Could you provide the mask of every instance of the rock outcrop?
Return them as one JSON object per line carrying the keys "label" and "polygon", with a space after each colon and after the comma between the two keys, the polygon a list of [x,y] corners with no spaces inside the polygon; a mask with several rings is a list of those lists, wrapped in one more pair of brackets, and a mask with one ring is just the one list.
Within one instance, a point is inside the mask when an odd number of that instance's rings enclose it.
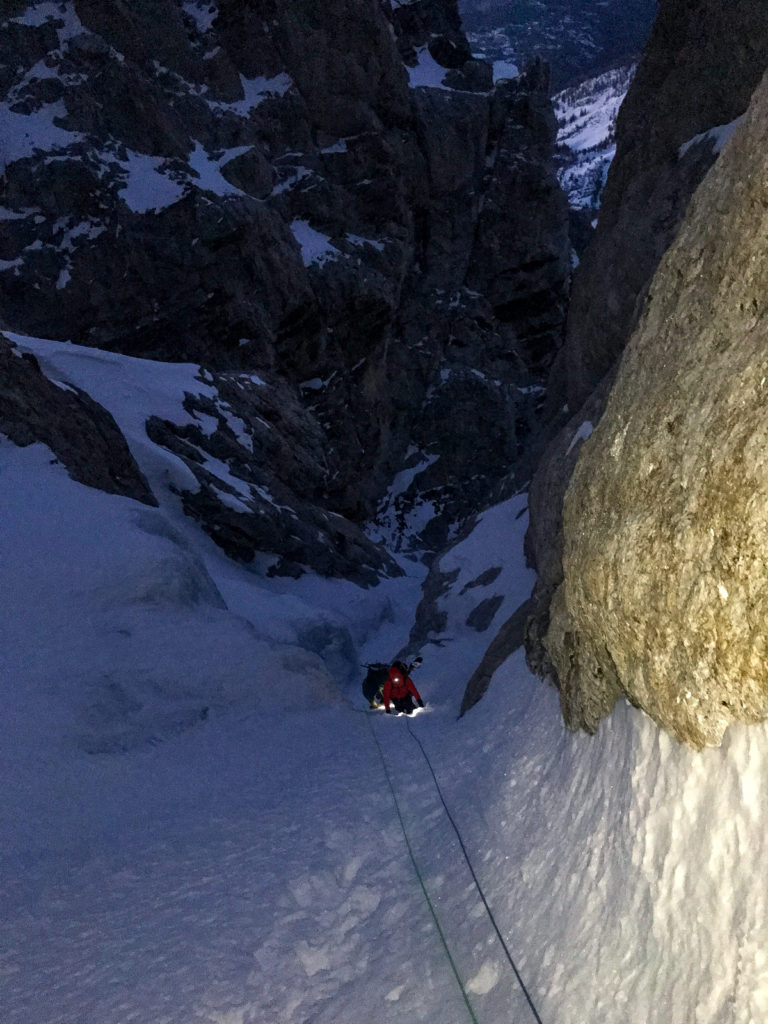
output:
{"label": "rock outcrop", "polygon": [[[528,429],[545,371],[561,338],[569,274],[566,207],[549,163],[555,129],[542,68],[495,88],[489,66],[474,59],[460,27],[455,0],[421,0],[405,5],[376,0],[328,0],[322,4],[268,0],[150,0],[132,5],[66,0],[41,5],[18,1],[3,11],[0,38],[0,284],[4,321],[17,330],[150,358],[199,362],[217,374],[257,373],[272,381],[313,438],[323,437],[323,457],[302,481],[273,462],[265,472],[290,489],[299,504],[360,524],[382,510],[386,521],[430,523],[426,542],[438,546],[452,522],[479,507],[507,472]],[[381,505],[398,473],[410,481]],[[328,571],[348,571],[349,560],[329,560]],[[247,545],[275,542],[273,528]],[[296,551],[278,551],[292,563]],[[293,533],[287,520],[276,532]]]}
{"label": "rock outcrop", "polygon": [[157,502],[145,478],[138,467],[121,432],[110,413],[80,390],[70,387],[62,388],[51,382],[41,371],[33,355],[19,352],[10,339],[0,333],[0,432],[21,447],[38,442],[47,445],[73,478],[79,482],[106,492],[130,497],[154,507]]}
{"label": "rock outcrop", "polygon": [[560,679],[563,709],[569,724],[592,730],[622,692],[678,738],[697,746],[717,744],[730,721],[754,722],[768,716],[768,597],[764,554],[768,541],[768,258],[768,74],[736,133],[694,197],[678,236],[655,275],[641,321],[625,353],[603,419],[582,448],[564,503],[564,581],[555,596],[545,644]]}
{"label": "rock outcrop", "polygon": [[183,426],[152,416],[145,425],[149,438],[181,459],[197,483],[197,489],[181,492],[183,507],[232,559],[248,563],[261,552],[280,556],[268,574],[299,575],[308,567],[324,575],[341,575],[363,585],[371,585],[382,575],[399,575],[401,570],[382,547],[371,542],[357,525],[322,508],[324,476],[331,470],[325,454],[325,437],[318,423],[281,379],[219,373],[205,376],[215,398],[188,394],[183,405],[193,421]]}
{"label": "rock outcrop", "polygon": [[530,605],[527,600],[515,610],[498,631],[478,666],[468,681],[460,707],[459,715],[462,716],[481,700],[485,694],[496,671],[524,642],[526,622],[530,612]]}
{"label": "rock outcrop", "polygon": [[530,665],[543,674],[558,680],[543,639],[549,628],[550,600],[562,581],[562,504],[581,446],[603,414],[622,352],[641,315],[649,285],[663,255],[677,233],[691,197],[744,112],[768,62],[768,8],[759,0],[743,0],[727,5],[708,0],[661,0],[657,21],[618,119],[616,156],[609,175],[596,233],[574,278],[565,342],[550,376],[547,409],[549,439],[531,488],[531,526],[528,537],[528,554],[538,573],[526,643]]}

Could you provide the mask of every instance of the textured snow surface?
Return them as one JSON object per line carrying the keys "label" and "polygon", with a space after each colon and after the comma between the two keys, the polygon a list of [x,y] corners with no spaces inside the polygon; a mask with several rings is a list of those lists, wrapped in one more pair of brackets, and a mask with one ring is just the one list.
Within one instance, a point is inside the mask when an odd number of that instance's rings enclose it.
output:
{"label": "textured snow surface", "polygon": [[[424,569],[404,560],[407,576],[366,591],[336,580],[279,581],[232,564],[184,518],[162,480],[173,458],[140,437],[143,416],[153,411],[183,421],[182,393],[206,387],[194,368],[153,363],[55,344],[42,367],[59,381],[77,383],[111,406],[162,502],[158,510],[76,484],[41,444],[19,449],[0,437],[0,677],[3,681],[3,742],[0,746],[2,881],[0,888],[0,978],[3,1024],[460,1024],[471,1019],[416,876],[375,740],[383,750],[412,853],[479,1024],[534,1021],[478,892],[415,736],[422,742],[497,924],[545,1024],[757,1024],[768,1019],[766,907],[768,726],[732,729],[721,749],[694,753],[676,745],[641,714],[622,703],[592,739],[563,730],[556,691],[531,677],[519,651],[498,670],[484,699],[462,720],[455,719],[464,684],[498,625],[530,591],[532,574],[524,565],[525,498],[519,495],[481,516],[475,531],[440,562],[457,580],[439,602],[446,628],[425,647],[416,682],[428,706],[412,720],[367,712],[359,689],[363,662],[391,658],[407,639]],[[465,621],[472,606],[499,592],[505,599],[491,629],[481,635]]]}

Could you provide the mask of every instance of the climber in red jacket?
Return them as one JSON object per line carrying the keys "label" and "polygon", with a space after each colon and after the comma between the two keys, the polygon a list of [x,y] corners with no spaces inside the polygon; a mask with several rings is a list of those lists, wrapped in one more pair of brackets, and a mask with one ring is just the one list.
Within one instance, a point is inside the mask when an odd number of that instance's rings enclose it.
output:
{"label": "climber in red jacket", "polygon": [[391,714],[390,699],[395,711],[411,715],[415,708],[414,697],[419,707],[424,708],[424,703],[408,674],[407,666],[401,661],[397,661],[391,666],[387,679],[384,684],[382,695],[386,713]]}

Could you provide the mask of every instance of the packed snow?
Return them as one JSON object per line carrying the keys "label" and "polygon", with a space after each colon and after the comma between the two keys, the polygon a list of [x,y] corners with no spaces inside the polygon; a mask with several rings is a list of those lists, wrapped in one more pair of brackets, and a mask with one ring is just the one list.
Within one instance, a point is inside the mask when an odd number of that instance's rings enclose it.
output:
{"label": "packed snow", "polygon": [[311,227],[308,221],[301,219],[294,219],[291,224],[291,229],[295,239],[300,247],[302,259],[305,266],[309,266],[313,264],[321,265],[328,261],[341,257],[342,253],[331,242],[329,237]]}
{"label": "packed snow", "polygon": [[138,213],[156,212],[175,203],[181,199],[184,193],[184,185],[166,176],[160,168],[167,162],[165,158],[146,155],[128,150],[126,159],[119,162],[125,176],[121,176],[122,182],[118,190],[122,199],[131,210]]}
{"label": "packed snow", "polygon": [[0,171],[13,162],[41,153],[56,153],[79,141],[83,136],[62,129],[54,123],[56,118],[66,117],[66,109],[62,101],[43,105],[31,114],[22,114],[11,111],[6,105],[0,104],[0,137],[2,144],[0,151]]}
{"label": "packed snow", "polygon": [[446,68],[439,64],[432,56],[427,46],[423,46],[417,50],[417,63],[414,67],[407,66],[410,88],[417,88],[426,87],[436,89],[448,89],[449,87],[444,85],[443,80],[447,72]]}
{"label": "packed snow", "polygon": [[[397,1024],[535,1021],[512,964],[544,1024],[756,1024],[768,1019],[765,790],[768,783],[768,726],[731,728],[721,749],[696,753],[675,744],[639,712],[621,703],[593,738],[563,729],[556,690],[529,675],[520,650],[498,670],[483,701],[457,721],[463,686],[497,629],[529,594],[534,576],[523,560],[526,495],[516,495],[480,516],[470,534],[441,557],[439,568],[453,583],[436,598],[439,628],[419,646],[425,662],[413,678],[428,706],[411,719],[368,711],[360,690],[365,662],[392,659],[407,642],[425,574],[419,561],[400,560],[406,575],[367,590],[339,580],[267,578],[267,564],[234,565],[183,514],[169,484],[179,472],[174,456],[149,442],[142,423],[152,413],[185,423],[184,392],[211,392],[197,369],[15,337],[57,383],[84,387],[115,414],[161,505],[157,509],[78,485],[42,444],[19,448],[0,438],[0,542],[4,742],[0,747],[3,885],[0,889],[0,969],[3,1024]],[[491,628],[479,633],[469,617],[479,601],[501,597]]]}
{"label": "packed snow", "polygon": [[220,169],[228,163],[240,156],[251,151],[252,147],[248,146],[234,147],[224,151],[221,155],[215,158],[209,156],[202,144],[195,141],[194,149],[189,158],[189,165],[198,177],[197,187],[220,196],[233,195],[244,195],[243,191],[232,185],[222,174]]}
{"label": "packed snow", "polygon": [[240,76],[241,84],[244,95],[243,99],[227,105],[229,109],[242,116],[246,116],[266,99],[272,96],[283,96],[293,85],[293,81],[287,73],[281,73],[271,78],[262,76],[251,79]]}
{"label": "packed snow", "polygon": [[494,82],[502,81],[517,78],[520,72],[517,64],[507,60],[496,60],[492,62]]}
{"label": "packed snow", "polygon": [[182,6],[185,14],[194,21],[199,32],[203,34],[209,30],[218,16],[218,8],[216,3],[210,2],[210,0],[183,0]]}
{"label": "packed snow", "polygon": [[16,16],[8,20],[24,25],[33,26],[40,26],[50,22],[54,27],[58,37],[59,46],[63,47],[65,43],[85,32],[85,27],[79,18],[73,5],[65,0],[37,0]]}
{"label": "packed snow", "polygon": [[739,117],[726,124],[716,126],[693,137],[681,146],[678,153],[679,158],[683,158],[691,148],[706,143],[710,145],[713,153],[719,154],[724,146],[734,134],[742,119]]}

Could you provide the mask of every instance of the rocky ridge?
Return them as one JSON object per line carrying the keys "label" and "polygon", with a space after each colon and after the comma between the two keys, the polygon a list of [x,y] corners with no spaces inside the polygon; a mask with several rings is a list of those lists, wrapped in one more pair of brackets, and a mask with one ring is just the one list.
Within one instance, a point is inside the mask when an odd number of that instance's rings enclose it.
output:
{"label": "rocky ridge", "polygon": [[[234,450],[225,430],[200,441],[228,457],[228,469],[252,488],[252,507],[237,514],[210,495],[186,499],[189,510],[229,551],[246,560],[258,551],[273,551],[291,573],[303,565],[348,575],[360,558],[374,574],[394,567],[359,528],[374,516],[421,534],[420,543],[437,547],[455,521],[480,507],[504,478],[530,426],[548,365],[561,339],[569,274],[566,207],[550,165],[555,126],[543,67],[494,88],[489,67],[471,56],[453,0],[390,5],[386,0],[334,0],[321,4],[192,0],[149,0],[129,7],[83,0],[16,1],[4,9],[0,47],[0,128],[3,139],[0,187],[0,290],[4,323],[26,334],[70,340],[143,358],[193,361],[204,365],[251,436],[266,438],[260,448]],[[158,442],[182,452],[188,440],[168,423],[149,427]],[[258,496],[265,487],[282,498],[273,505]],[[313,524],[296,543],[296,520]],[[317,546],[317,524],[334,522]],[[247,380],[255,374],[267,384],[257,393]],[[397,475],[408,482],[386,495]]]}

